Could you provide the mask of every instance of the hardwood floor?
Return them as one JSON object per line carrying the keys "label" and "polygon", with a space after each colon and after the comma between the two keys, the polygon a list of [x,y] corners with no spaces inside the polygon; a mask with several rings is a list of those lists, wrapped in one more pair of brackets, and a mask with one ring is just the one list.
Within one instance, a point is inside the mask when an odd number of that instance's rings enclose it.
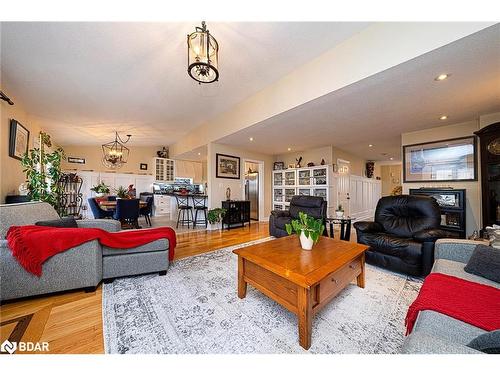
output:
{"label": "hardwood floor", "polygon": [[[102,325],[102,290],[100,285],[94,293],[86,293],[82,291],[68,292],[43,297],[26,299],[0,306],[0,343],[9,337],[17,339],[13,341],[49,342],[49,353],[94,354],[104,353]],[[179,259],[266,237],[268,236],[268,222],[252,222],[251,226],[222,232],[216,231],[212,232],[200,231],[179,233],[177,237],[178,243],[176,249],[175,259]]]}

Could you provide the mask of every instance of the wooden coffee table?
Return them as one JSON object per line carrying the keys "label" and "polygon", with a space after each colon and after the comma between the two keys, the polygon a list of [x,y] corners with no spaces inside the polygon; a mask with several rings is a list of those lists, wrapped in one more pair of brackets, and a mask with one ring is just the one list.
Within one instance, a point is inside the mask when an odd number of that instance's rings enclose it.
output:
{"label": "wooden coffee table", "polygon": [[290,236],[242,248],[233,251],[238,257],[238,298],[245,298],[247,289],[247,282],[298,316],[299,336],[299,343],[305,349],[309,349],[311,345],[311,333],[312,317],[355,278],[359,287],[364,288],[365,282],[365,252],[368,246],[326,237],[322,237],[311,251],[302,250],[297,236]]}

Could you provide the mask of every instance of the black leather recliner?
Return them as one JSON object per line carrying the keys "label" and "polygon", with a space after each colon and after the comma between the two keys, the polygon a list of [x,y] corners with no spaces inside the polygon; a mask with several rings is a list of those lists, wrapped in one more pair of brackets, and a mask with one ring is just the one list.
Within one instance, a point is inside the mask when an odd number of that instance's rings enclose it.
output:
{"label": "black leather recliner", "polygon": [[357,235],[357,242],[370,246],[366,253],[366,262],[375,265],[398,272],[416,276],[421,276],[429,274],[434,261],[434,243],[438,238],[455,237],[455,235],[439,228],[441,219],[439,206],[434,198],[428,197],[408,195],[390,196],[381,198],[377,205],[374,222],[358,222],[354,223]]}
{"label": "black leather recliner", "polygon": [[289,224],[291,220],[299,218],[299,212],[303,212],[317,219],[323,219],[324,223],[326,222],[327,202],[322,197],[308,196],[293,196],[290,202],[289,210],[276,210],[272,211],[269,221],[269,231],[271,236],[278,237],[283,237],[288,235],[285,228],[285,224]]}

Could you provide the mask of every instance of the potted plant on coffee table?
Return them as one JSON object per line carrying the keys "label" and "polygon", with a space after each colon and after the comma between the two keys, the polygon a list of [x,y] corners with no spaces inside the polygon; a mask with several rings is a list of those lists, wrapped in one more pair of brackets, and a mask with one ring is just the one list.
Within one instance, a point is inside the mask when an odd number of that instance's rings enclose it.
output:
{"label": "potted plant on coffee table", "polygon": [[307,250],[311,250],[314,244],[318,242],[325,228],[322,219],[316,219],[302,212],[299,212],[299,220],[292,220],[290,224],[285,225],[287,233],[290,235],[294,232],[299,235],[299,237],[302,249]]}
{"label": "potted plant on coffee table", "polygon": [[219,229],[220,231],[221,227],[220,224],[223,218],[226,213],[226,209],[220,208],[216,208],[209,210],[207,213],[207,219],[209,223],[207,227],[207,230],[211,230],[210,231]]}
{"label": "potted plant on coffee table", "polygon": [[98,197],[102,197],[110,193],[110,189],[108,185],[101,181],[100,183],[92,187],[90,190],[95,192],[95,196]]}

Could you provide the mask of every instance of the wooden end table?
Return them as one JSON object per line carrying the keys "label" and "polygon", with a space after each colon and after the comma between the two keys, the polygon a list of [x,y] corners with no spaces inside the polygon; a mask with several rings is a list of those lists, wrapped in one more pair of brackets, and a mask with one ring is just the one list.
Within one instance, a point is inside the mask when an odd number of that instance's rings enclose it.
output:
{"label": "wooden end table", "polygon": [[233,252],[238,255],[238,298],[245,298],[248,283],[298,316],[299,342],[304,349],[309,349],[311,345],[311,335],[312,317],[355,278],[359,287],[364,288],[365,284],[365,252],[368,246],[325,237],[321,238],[311,251],[302,250],[297,236],[290,236],[234,250]]}

